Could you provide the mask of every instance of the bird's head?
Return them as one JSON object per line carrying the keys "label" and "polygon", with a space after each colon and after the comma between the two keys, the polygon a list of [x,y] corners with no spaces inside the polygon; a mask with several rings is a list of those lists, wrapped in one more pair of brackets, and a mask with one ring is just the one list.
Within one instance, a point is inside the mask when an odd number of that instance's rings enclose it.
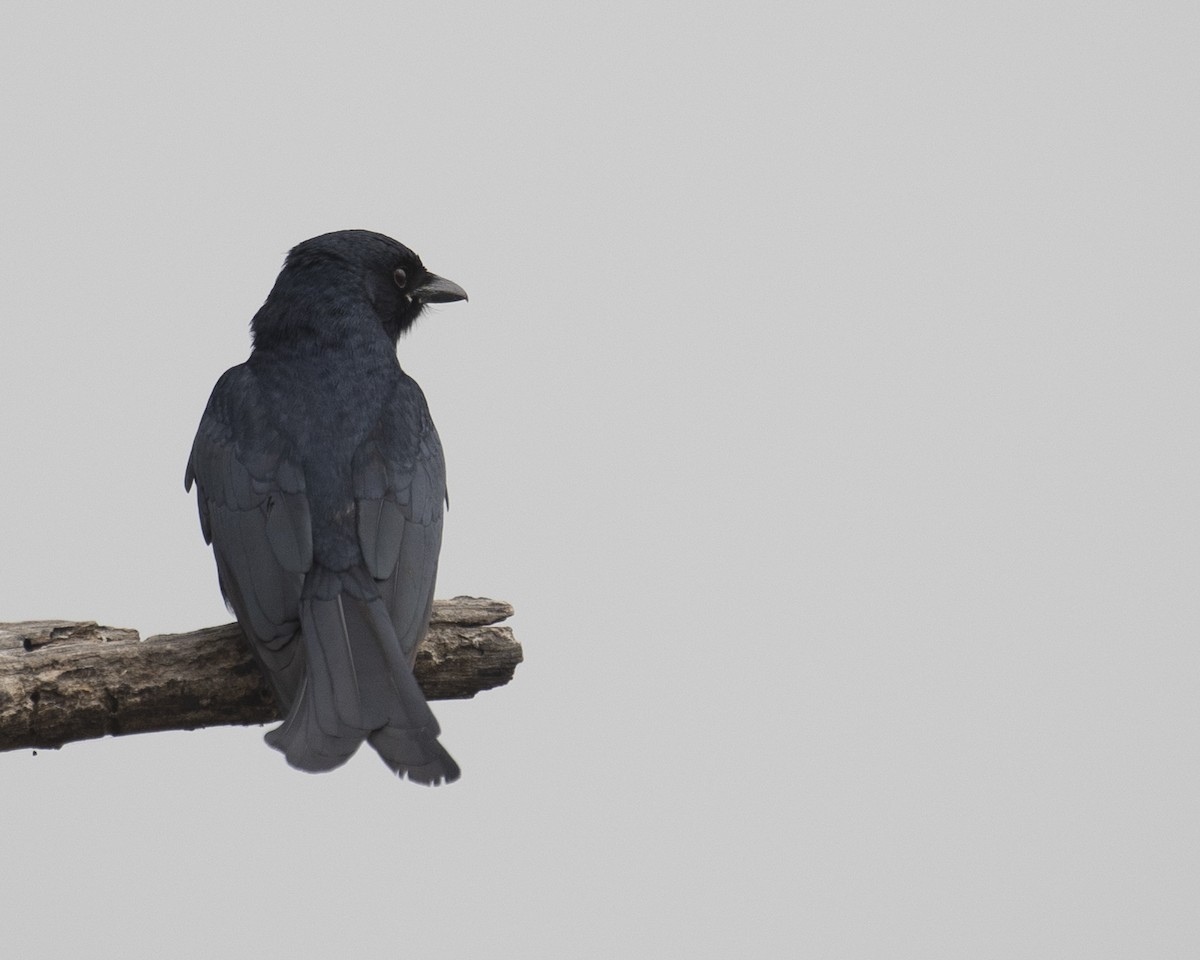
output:
{"label": "bird's head", "polygon": [[467,300],[467,293],[457,284],[428,271],[413,251],[385,235],[363,230],[346,230],[325,234],[300,243],[289,252],[282,270],[264,306],[251,322],[256,347],[276,339],[294,339],[298,336],[338,339],[357,328],[369,310],[393,343],[412,326],[427,304]]}

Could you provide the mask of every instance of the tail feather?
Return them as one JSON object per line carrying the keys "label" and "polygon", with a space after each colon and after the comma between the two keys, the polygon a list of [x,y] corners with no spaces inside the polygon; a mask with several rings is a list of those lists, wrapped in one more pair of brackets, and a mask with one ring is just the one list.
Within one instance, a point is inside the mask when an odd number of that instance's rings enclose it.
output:
{"label": "tail feather", "polygon": [[386,727],[371,734],[368,740],[388,767],[399,776],[426,785],[454,782],[460,775],[460,768],[441,744],[436,740],[436,731],[431,739],[413,736],[413,732],[396,727]]}
{"label": "tail feather", "polygon": [[308,771],[325,771],[344,764],[364,740],[368,740],[391,770],[416,782],[432,784],[457,780],[460,768],[438,742],[439,727],[416,682],[385,605],[369,577],[315,572],[309,576],[300,605],[300,633],[306,663],[305,679],[283,724],[266,735],[268,744],[284,753],[289,765]]}
{"label": "tail feather", "polygon": [[356,752],[362,741],[362,737],[341,737],[329,735],[322,730],[316,716],[316,702],[306,681],[302,685],[290,712],[283,724],[265,735],[266,744],[283,753],[289,765],[307,772],[324,772],[341,766]]}

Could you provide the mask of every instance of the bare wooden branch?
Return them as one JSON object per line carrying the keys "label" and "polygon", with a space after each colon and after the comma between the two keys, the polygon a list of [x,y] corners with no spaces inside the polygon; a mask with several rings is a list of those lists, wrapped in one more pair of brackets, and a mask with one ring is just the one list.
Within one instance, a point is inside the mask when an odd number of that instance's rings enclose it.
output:
{"label": "bare wooden branch", "polygon": [[[68,742],[104,736],[233,724],[262,724],[281,719],[272,694],[237,623],[180,634],[154,636],[142,642],[135,630],[64,621],[0,622],[0,750],[58,747]],[[481,598],[459,597],[435,602],[430,628],[417,654],[415,674],[428,699],[466,698],[509,681],[523,655],[510,627],[496,625],[514,612],[508,603]]]}

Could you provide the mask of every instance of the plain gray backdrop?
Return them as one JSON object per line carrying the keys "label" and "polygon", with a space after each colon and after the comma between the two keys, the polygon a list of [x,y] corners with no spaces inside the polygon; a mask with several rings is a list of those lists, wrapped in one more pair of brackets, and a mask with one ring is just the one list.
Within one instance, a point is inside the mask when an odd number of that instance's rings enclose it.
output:
{"label": "plain gray backdrop", "polygon": [[0,620],[67,617],[169,633],[228,621],[182,474],[194,430],[216,377],[248,354],[248,325],[291,245],[320,232],[361,227],[392,234],[470,292],[472,301],[433,310],[400,345],[401,363],[424,386],[447,451],[451,497],[438,593],[506,598],[528,659],[507,689],[435,707],[464,779],[435,791],[396,781],[368,750],[330,776],[292,772],[251,727],[144,736],[0,755],[0,952],[9,957],[946,958],[1195,957],[1200,951],[1197,440],[1198,13],[1185,3],[1010,3],[6,4],[0,32]]}

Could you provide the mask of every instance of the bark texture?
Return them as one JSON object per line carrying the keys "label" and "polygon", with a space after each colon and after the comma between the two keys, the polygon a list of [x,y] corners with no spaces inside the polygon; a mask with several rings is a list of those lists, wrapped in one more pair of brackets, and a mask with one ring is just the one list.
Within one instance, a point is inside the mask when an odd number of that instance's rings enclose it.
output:
{"label": "bark texture", "polygon": [[[269,723],[281,718],[268,685],[236,623],[186,633],[154,636],[142,642],[136,630],[101,626],[93,622],[31,621],[0,624],[0,751],[27,748],[54,748],[71,741],[143,732],[197,728],[216,725]],[[435,602],[429,631],[419,648],[414,672],[428,699],[461,699],[509,682],[523,655],[510,627],[496,625],[514,612],[508,603],[482,598],[459,597]]]}

